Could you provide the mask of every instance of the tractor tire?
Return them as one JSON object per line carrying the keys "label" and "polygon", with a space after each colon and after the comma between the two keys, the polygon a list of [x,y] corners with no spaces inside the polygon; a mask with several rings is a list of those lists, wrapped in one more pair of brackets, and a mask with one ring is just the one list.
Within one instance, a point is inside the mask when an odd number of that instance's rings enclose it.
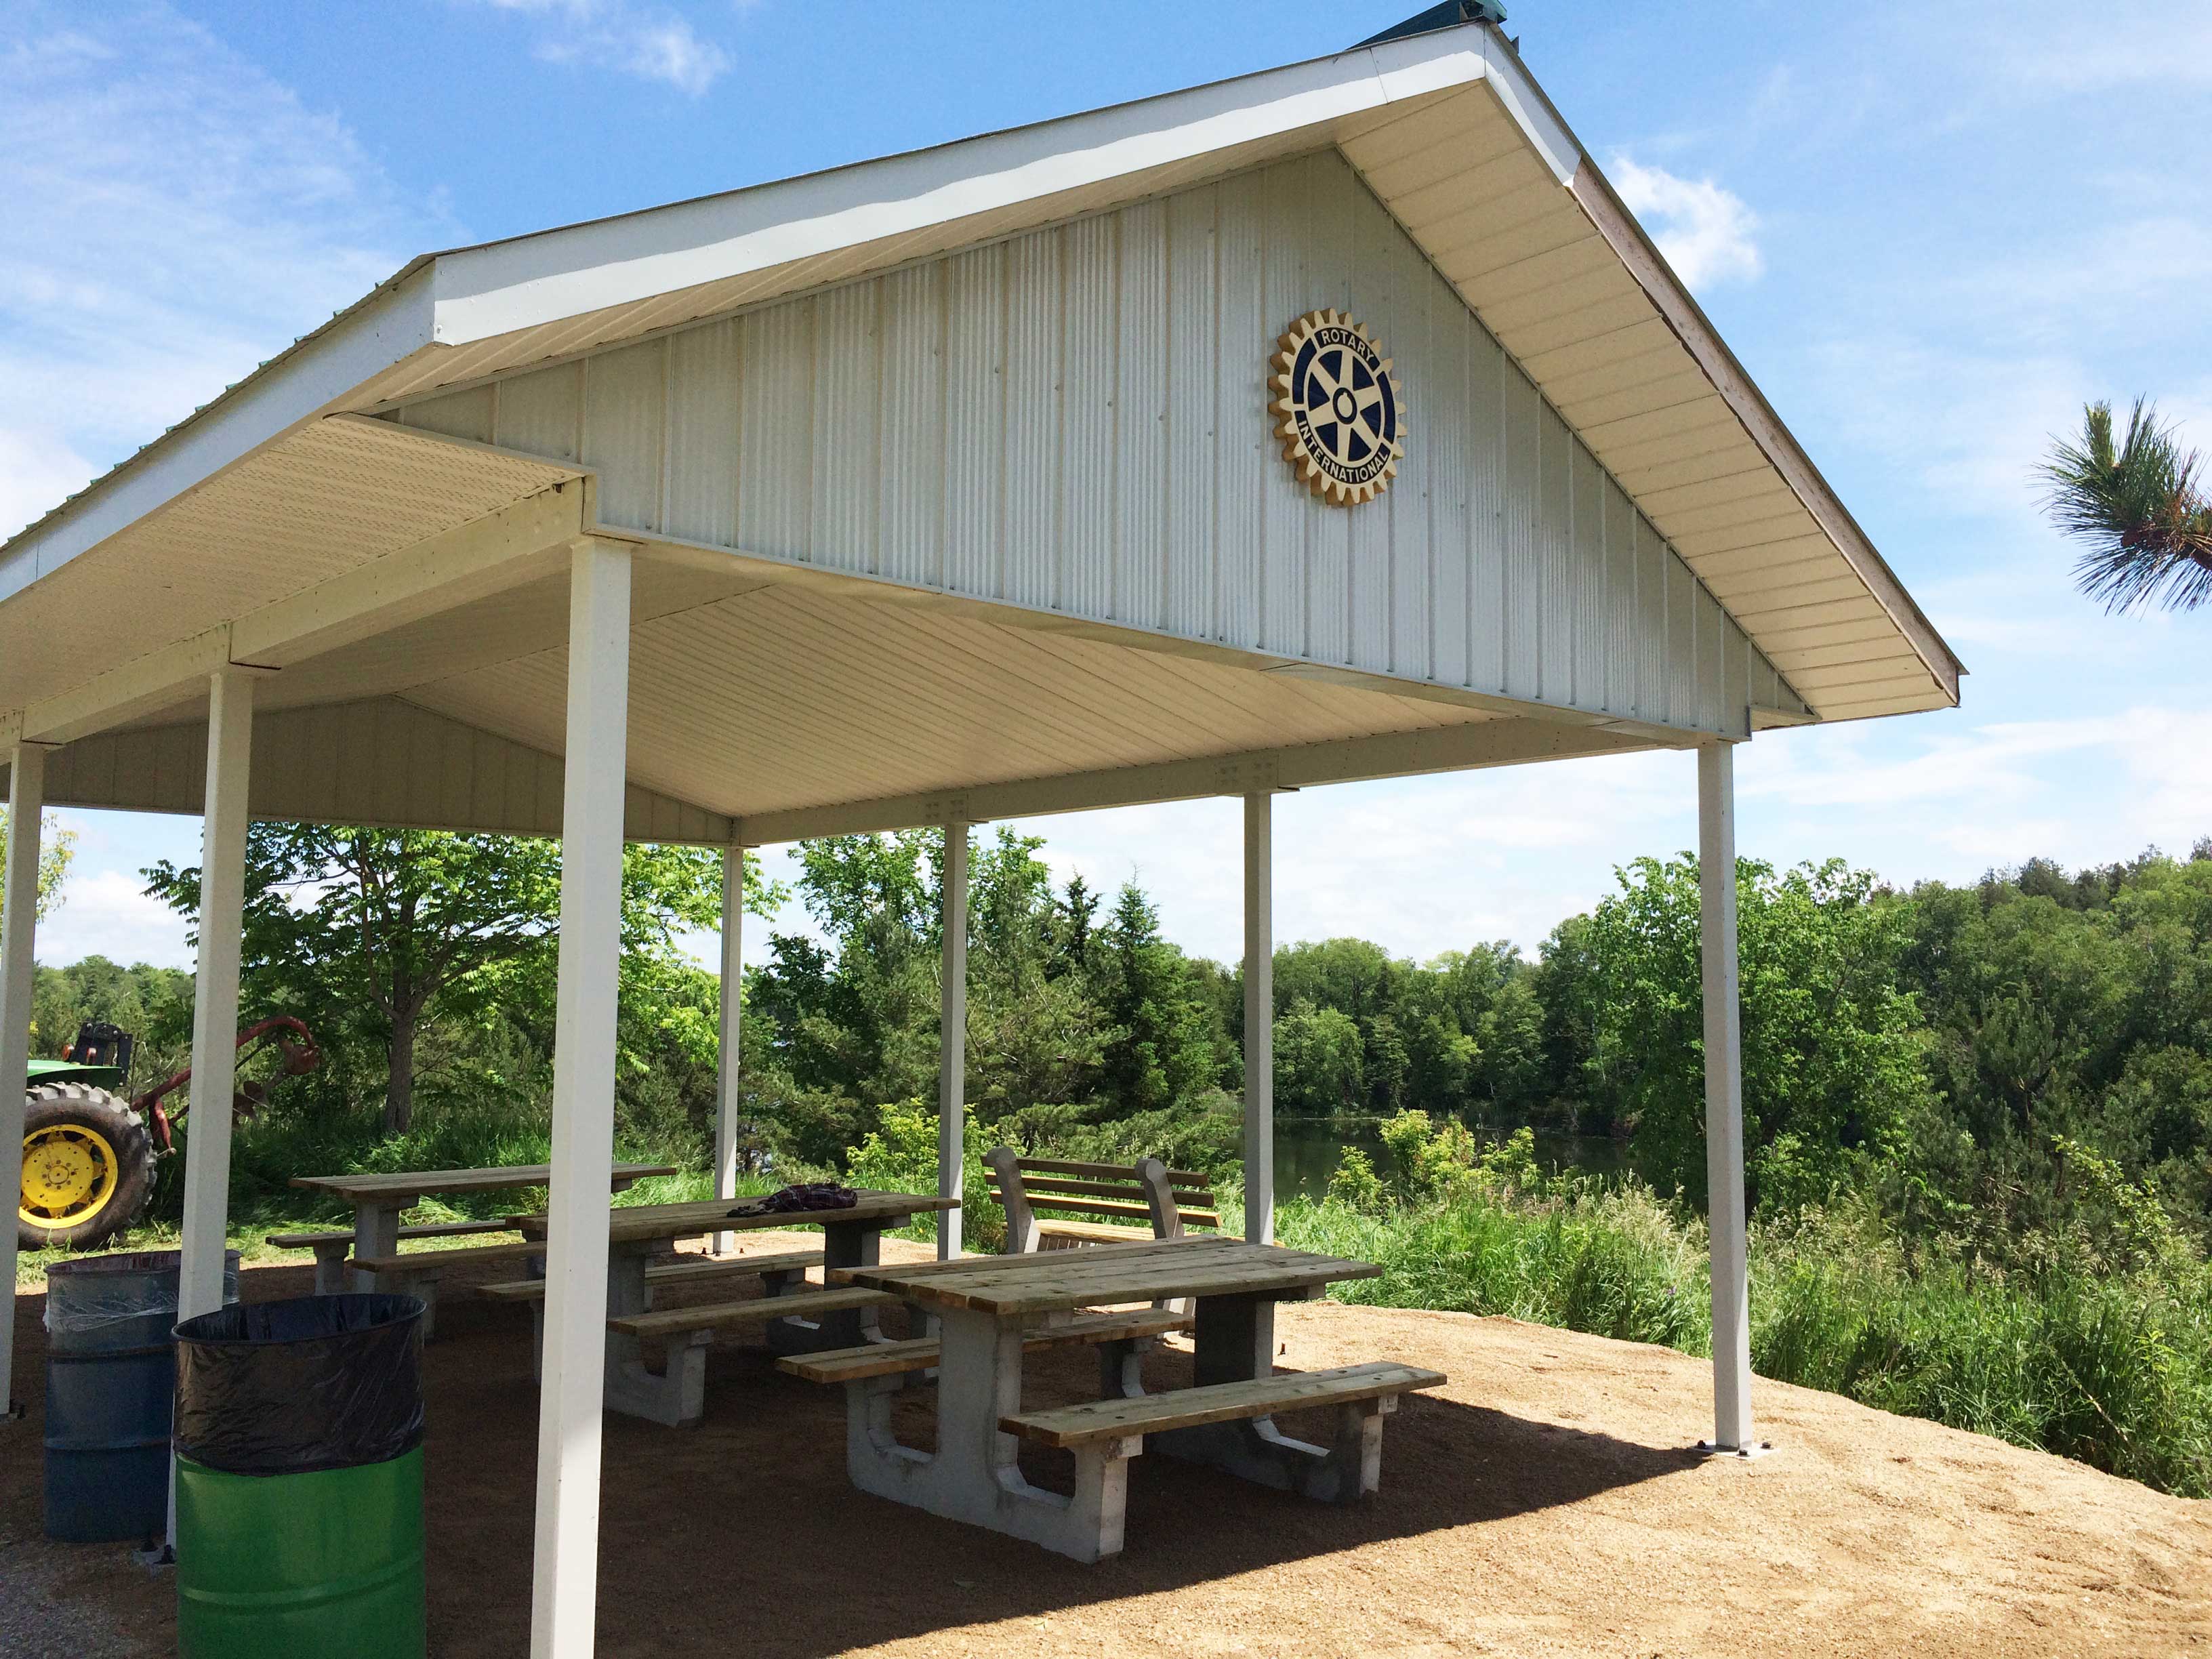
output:
{"label": "tractor tire", "polygon": [[19,1244],[23,1249],[95,1247],[139,1218],[150,1197],[154,1183],[155,1147],[145,1121],[114,1094],[84,1083],[64,1081],[42,1085],[27,1091],[18,1224]]}

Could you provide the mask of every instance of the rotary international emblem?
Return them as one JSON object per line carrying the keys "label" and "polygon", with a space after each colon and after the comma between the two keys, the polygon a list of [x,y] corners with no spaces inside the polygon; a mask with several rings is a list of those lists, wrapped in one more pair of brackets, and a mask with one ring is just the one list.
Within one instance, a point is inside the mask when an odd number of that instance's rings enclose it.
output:
{"label": "rotary international emblem", "polygon": [[1313,494],[1333,504],[1348,506],[1369,501],[1389,485],[1404,453],[1404,412],[1392,365],[1356,320],[1333,310],[1319,310],[1300,318],[1281,336],[1273,365],[1273,404],[1285,457]]}

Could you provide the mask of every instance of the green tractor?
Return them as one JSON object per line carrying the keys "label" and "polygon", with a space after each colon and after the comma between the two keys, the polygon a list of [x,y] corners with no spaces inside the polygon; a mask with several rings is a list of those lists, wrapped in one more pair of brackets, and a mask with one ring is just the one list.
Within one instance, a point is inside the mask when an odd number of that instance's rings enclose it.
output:
{"label": "green tractor", "polygon": [[[18,1226],[19,1243],[24,1249],[93,1249],[138,1218],[152,1194],[156,1159],[173,1150],[173,1127],[185,1114],[165,1110],[163,1100],[190,1080],[187,1067],[135,1097],[125,1099],[135,1039],[110,1023],[86,1022],[60,1059],[33,1059],[28,1063]],[[295,1018],[279,1017],[247,1027],[236,1040],[241,1055],[267,1044],[278,1050],[282,1075],[296,1076],[316,1067],[321,1054],[305,1025]],[[248,1117],[267,1101],[262,1085],[247,1083],[234,1095],[234,1110]]]}

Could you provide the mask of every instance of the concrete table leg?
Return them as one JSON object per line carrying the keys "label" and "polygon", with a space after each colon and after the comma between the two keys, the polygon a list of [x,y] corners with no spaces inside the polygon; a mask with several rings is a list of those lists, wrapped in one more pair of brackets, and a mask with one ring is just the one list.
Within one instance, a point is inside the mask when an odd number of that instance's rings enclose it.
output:
{"label": "concrete table leg", "polygon": [[[387,1256],[397,1254],[399,1219],[411,1200],[402,1201],[362,1201],[356,1204],[353,1255],[356,1258]],[[351,1287],[356,1292],[371,1293],[379,1288],[374,1273],[356,1269],[350,1273]]]}
{"label": "concrete table leg", "polygon": [[848,1457],[850,1476],[861,1490],[1036,1543],[1086,1563],[1121,1552],[1123,1543],[1127,1459],[1142,1450],[1141,1438],[1103,1443],[1077,1455],[1076,1492],[1069,1498],[1033,1486],[1020,1474],[1014,1438],[998,1431],[1000,1419],[1019,1409],[1024,1334],[1020,1322],[963,1309],[940,1311],[941,1353],[938,1387],[938,1450],[933,1455],[898,1443],[892,1430],[891,1403],[899,1390],[899,1378],[889,1377],[848,1384]]}
{"label": "concrete table leg", "polygon": [[[1352,1407],[1353,1418],[1340,1423],[1334,1445],[1326,1448],[1283,1435],[1268,1417],[1156,1433],[1148,1437],[1152,1448],[1164,1455],[1216,1465],[1254,1483],[1298,1492],[1321,1501],[1348,1501],[1376,1488],[1369,1475],[1379,1477],[1380,1413],[1369,1408]],[[1275,1298],[1254,1295],[1199,1297],[1196,1305],[1194,1382],[1199,1387],[1273,1376]]]}
{"label": "concrete table leg", "polygon": [[353,1245],[342,1241],[331,1243],[319,1243],[314,1246],[315,1265],[314,1292],[318,1295],[337,1295],[345,1293],[349,1287],[349,1273],[345,1264]]}
{"label": "concrete table leg", "polygon": [[[605,1337],[605,1401],[606,1408],[671,1426],[691,1426],[702,1418],[707,1333],[697,1333],[692,1340],[669,1342],[660,1370],[649,1367],[642,1346],[636,1339],[609,1329]],[[609,1252],[607,1312],[610,1319],[647,1311],[649,1295],[645,1277],[650,1245],[636,1248],[617,1246]]]}
{"label": "concrete table leg", "polygon": [[[789,1318],[772,1322],[766,1328],[771,1350],[784,1354],[820,1352],[857,1346],[867,1342],[887,1340],[878,1328],[876,1309],[867,1308],[826,1315],[817,1320]],[[880,1259],[881,1222],[861,1223],[827,1221],[823,1223],[824,1284],[835,1283],[829,1274],[835,1269],[877,1266]]]}

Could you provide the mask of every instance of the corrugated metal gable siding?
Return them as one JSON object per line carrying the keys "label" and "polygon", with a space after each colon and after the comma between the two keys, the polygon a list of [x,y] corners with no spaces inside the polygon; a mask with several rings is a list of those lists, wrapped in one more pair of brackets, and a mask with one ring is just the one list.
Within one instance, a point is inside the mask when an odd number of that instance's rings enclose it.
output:
{"label": "corrugated metal gable siding", "polygon": [[590,360],[585,382],[584,462],[600,471],[599,512],[604,521],[651,531],[663,530],[668,352],[666,342],[658,341],[607,353]]}
{"label": "corrugated metal gable siding", "polygon": [[1118,316],[1118,297],[1123,283],[1118,260],[1119,216],[1092,219],[1070,228],[1062,276],[1060,464],[1058,565],[1049,598],[1053,606],[1081,616],[1116,615],[1116,418],[1122,338]]}
{"label": "corrugated metal gable siding", "polygon": [[946,390],[944,292],[945,267],[932,263],[884,279],[879,316],[883,414],[879,451],[884,476],[906,479],[905,488],[878,491],[878,570],[896,581],[935,586],[943,583],[946,482]]}
{"label": "corrugated metal gable siding", "polygon": [[670,388],[667,403],[670,440],[666,473],[665,529],[670,534],[700,542],[729,544],[737,536],[738,473],[728,459],[738,453],[742,438],[739,401],[743,377],[737,325],[726,323],[673,335],[668,339]]}
{"label": "corrugated metal gable siding", "polygon": [[[608,523],[1293,658],[1698,729],[1741,732],[1743,722],[1711,596],[1334,152],[1296,160],[816,295],[403,410],[407,421],[562,455],[576,447],[602,471],[601,513]],[[1379,503],[1346,512],[1313,499],[1279,458],[1268,380],[1274,340],[1296,316],[1323,306],[1352,312],[1395,361],[1407,409],[1407,454],[1395,485]],[[1726,471],[1674,508],[1717,529],[1774,507]],[[1563,344],[1553,373],[1572,387],[1575,344]]]}
{"label": "corrugated metal gable siding", "polygon": [[[255,714],[249,809],[254,818],[557,836],[561,830],[564,767],[557,757],[398,699],[386,697]],[[132,728],[96,734],[58,750],[49,768],[48,796],[55,804],[197,814],[203,809],[207,726],[196,724]],[[624,833],[633,841],[721,843],[732,833],[728,817],[634,784],[626,793]]]}
{"label": "corrugated metal gable siding", "polygon": [[876,540],[878,489],[886,474],[879,446],[881,416],[878,315],[882,283],[867,283],[832,290],[815,301],[816,397],[813,402],[811,544],[815,559],[838,568],[877,574]]}

